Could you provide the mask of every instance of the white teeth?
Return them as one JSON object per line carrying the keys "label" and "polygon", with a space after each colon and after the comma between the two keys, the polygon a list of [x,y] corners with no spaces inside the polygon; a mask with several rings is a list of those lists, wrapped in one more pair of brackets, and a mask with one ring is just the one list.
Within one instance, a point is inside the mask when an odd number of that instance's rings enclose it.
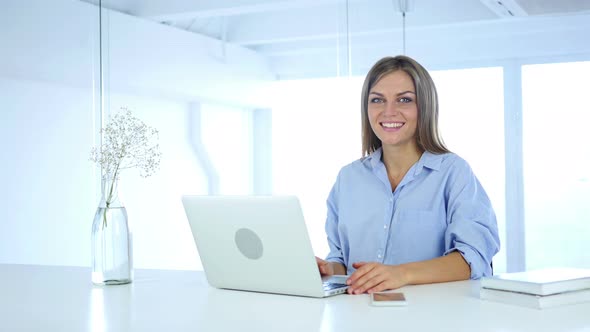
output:
{"label": "white teeth", "polygon": [[400,123],[382,123],[383,126],[389,128],[398,128],[402,126],[404,124]]}

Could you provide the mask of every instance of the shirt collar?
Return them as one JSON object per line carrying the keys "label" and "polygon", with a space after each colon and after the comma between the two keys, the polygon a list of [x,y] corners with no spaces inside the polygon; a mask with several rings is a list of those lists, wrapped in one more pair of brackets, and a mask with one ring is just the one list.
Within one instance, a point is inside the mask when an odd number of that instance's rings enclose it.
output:
{"label": "shirt collar", "polygon": [[382,163],[381,159],[382,153],[382,148],[379,148],[376,150],[368,156],[367,155],[367,160],[370,164],[372,168],[372,169],[376,169],[380,163],[381,165]]}
{"label": "shirt collar", "polygon": [[419,160],[416,165],[417,166],[414,175],[419,175],[423,168],[428,168],[432,170],[438,171],[441,167],[442,162],[443,158],[443,154],[434,154],[430,152],[425,151]]}
{"label": "shirt collar", "polygon": [[[422,155],[419,160],[416,164],[414,175],[419,175],[423,168],[428,168],[432,170],[438,171],[441,166],[444,154],[434,154],[430,152],[426,151]],[[382,148],[379,148],[373,152],[373,153],[366,157],[366,162],[369,162],[372,168],[374,169],[380,164],[382,164],[381,158],[382,156]]]}

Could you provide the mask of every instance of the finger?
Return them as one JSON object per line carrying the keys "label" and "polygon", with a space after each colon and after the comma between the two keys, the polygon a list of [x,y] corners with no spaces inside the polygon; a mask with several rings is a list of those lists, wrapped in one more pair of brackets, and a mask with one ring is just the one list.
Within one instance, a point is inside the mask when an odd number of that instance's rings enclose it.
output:
{"label": "finger", "polygon": [[328,262],[317,257],[314,258],[316,258],[316,262],[318,266],[318,268],[323,269],[325,270],[328,265]]}
{"label": "finger", "polygon": [[346,280],[346,284],[350,286],[347,291],[350,294],[354,294],[355,289],[353,286],[357,280],[363,276],[366,273],[367,269],[370,269],[370,265],[368,265],[372,263],[364,262],[356,262],[352,264],[356,271],[352,273],[350,277]]}
{"label": "finger", "polygon": [[326,273],[326,268],[327,262],[321,259],[316,256],[317,257],[315,257],[318,268],[319,271],[321,275],[327,274]]}
{"label": "finger", "polygon": [[357,279],[375,266],[375,264],[379,264],[378,263],[372,262],[356,262],[352,264],[356,271],[352,273],[350,278],[353,281],[357,280]]}
{"label": "finger", "polygon": [[364,275],[351,285],[353,289],[355,294],[361,294],[381,283],[386,279],[381,265],[375,263]]}
{"label": "finger", "polygon": [[377,284],[371,288],[367,290],[367,293],[370,294],[375,292],[379,292],[387,290],[390,290],[391,288],[387,286],[387,282],[385,281],[382,282]]}
{"label": "finger", "polygon": [[354,263],[353,264],[353,268],[357,270],[356,271],[352,273],[348,280],[350,280],[350,284],[354,283],[357,279],[365,273],[366,273],[368,264],[371,264],[368,262],[356,262]]}
{"label": "finger", "polygon": [[376,285],[367,291],[369,293],[382,291],[389,290],[393,290],[401,287],[406,285],[394,276],[384,274],[385,277],[382,282]]}
{"label": "finger", "polygon": [[358,294],[362,292],[361,290],[367,281],[373,278],[376,274],[372,270],[378,265],[375,263],[368,263],[363,265],[353,273],[349,279],[350,292],[348,293],[354,294]]}
{"label": "finger", "polygon": [[391,290],[399,288],[407,284],[401,279],[400,275],[395,273],[395,268],[392,272],[392,266],[383,266],[383,281],[380,283],[372,287],[372,288],[366,291],[370,293],[374,292],[386,290]]}
{"label": "finger", "polygon": [[353,268],[358,269],[367,264],[369,263],[367,262],[356,262],[354,263],[353,264]]}
{"label": "finger", "polygon": [[348,294],[360,294],[367,293],[369,289],[371,289],[378,286],[379,284],[383,282],[383,279],[381,275],[377,275],[369,279],[367,279],[361,283],[357,283],[350,286]]}
{"label": "finger", "polygon": [[392,266],[388,266],[384,271],[385,278],[383,282],[379,287],[379,291],[384,290],[391,290],[399,288],[404,286],[408,284],[407,280],[403,276],[403,275],[398,272],[400,270],[396,270],[395,266],[391,267]]}

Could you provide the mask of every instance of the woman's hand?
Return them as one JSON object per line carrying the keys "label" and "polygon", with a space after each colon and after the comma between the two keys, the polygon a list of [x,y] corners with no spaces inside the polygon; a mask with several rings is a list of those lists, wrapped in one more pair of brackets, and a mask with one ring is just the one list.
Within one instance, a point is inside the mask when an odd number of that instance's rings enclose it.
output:
{"label": "woman's hand", "polygon": [[469,279],[471,274],[470,266],[465,260],[459,251],[454,251],[444,256],[435,258],[428,260],[402,264],[400,265],[385,265],[380,263],[370,262],[363,262],[353,263],[353,267],[357,270],[348,278],[347,283],[350,287],[347,291],[351,294],[371,293],[385,290],[394,289],[410,284],[423,284],[463,280]]}
{"label": "woman's hand", "polygon": [[335,262],[329,262],[321,259],[316,256],[316,261],[321,276],[344,275],[346,274],[346,268],[342,264]]}
{"label": "woman's hand", "polygon": [[409,283],[406,271],[402,266],[390,265],[385,265],[380,263],[370,262],[360,262],[356,263],[353,263],[353,267],[357,270],[348,278],[347,283],[350,286],[348,290],[348,294],[355,294],[370,293],[393,289],[401,287]]}
{"label": "woman's hand", "polygon": [[330,262],[321,259],[316,256],[316,261],[321,276],[330,276],[335,274],[334,268]]}

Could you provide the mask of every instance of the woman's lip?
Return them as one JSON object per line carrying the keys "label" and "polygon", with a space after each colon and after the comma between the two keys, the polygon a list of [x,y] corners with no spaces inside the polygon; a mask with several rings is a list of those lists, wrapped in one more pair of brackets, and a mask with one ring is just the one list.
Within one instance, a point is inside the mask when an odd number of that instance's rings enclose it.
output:
{"label": "woman's lip", "polygon": [[[381,127],[386,131],[397,131],[401,129],[404,125],[404,123],[400,122],[381,122]],[[398,126],[390,127],[389,127],[383,124],[395,124]]]}

